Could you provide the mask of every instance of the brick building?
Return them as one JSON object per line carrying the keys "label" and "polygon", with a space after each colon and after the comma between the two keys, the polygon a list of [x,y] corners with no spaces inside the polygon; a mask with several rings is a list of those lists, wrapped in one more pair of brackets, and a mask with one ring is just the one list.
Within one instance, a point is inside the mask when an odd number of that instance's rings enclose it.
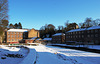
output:
{"label": "brick building", "polygon": [[71,30],[67,32],[66,33],[65,40],[67,44],[77,44],[75,43],[82,44],[100,44],[100,26],[94,26],[89,28],[77,29]]}
{"label": "brick building", "polygon": [[39,37],[39,31],[38,31],[34,29],[29,29],[31,30],[27,29],[11,29],[7,30],[5,34],[6,34],[5,38],[6,36],[6,42],[8,43],[12,43],[10,44],[15,43],[20,43],[18,42],[22,43],[26,41],[24,40],[30,39],[34,37]]}
{"label": "brick building", "polygon": [[65,34],[63,33],[57,33],[53,35],[52,36],[52,42],[55,43],[64,43],[65,41]]}

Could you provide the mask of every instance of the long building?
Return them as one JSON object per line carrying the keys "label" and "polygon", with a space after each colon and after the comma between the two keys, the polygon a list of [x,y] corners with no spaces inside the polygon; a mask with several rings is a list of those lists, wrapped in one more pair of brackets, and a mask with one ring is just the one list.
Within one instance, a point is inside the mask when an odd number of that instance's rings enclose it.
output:
{"label": "long building", "polygon": [[66,33],[65,40],[67,45],[68,44],[77,44],[75,43],[82,44],[100,44],[100,26],[94,26],[92,27],[80,29],[77,29],[71,30],[67,32]]}
{"label": "long building", "polygon": [[19,43],[22,42],[20,43],[25,42],[26,39],[30,39],[34,37],[39,37],[39,31],[38,31],[34,29],[29,29],[31,30],[27,29],[11,29],[7,30],[5,34],[6,34],[5,38],[6,36],[6,42],[9,43]]}

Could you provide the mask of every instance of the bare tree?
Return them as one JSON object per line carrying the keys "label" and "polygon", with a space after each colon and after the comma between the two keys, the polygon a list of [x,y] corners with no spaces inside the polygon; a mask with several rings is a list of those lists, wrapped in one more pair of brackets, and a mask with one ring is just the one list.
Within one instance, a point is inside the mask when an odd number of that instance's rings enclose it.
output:
{"label": "bare tree", "polygon": [[93,26],[98,26],[100,23],[100,19],[95,19],[97,20],[93,20],[92,23]]}
{"label": "bare tree", "polygon": [[100,19],[93,20],[92,18],[86,18],[85,22],[83,23],[79,23],[80,27],[83,28],[87,28],[93,26],[98,26],[100,23]]}
{"label": "bare tree", "polygon": [[63,26],[58,26],[58,30],[63,30]]}
{"label": "bare tree", "polygon": [[5,29],[7,28],[8,24],[8,0],[0,0],[0,42],[2,43],[3,38],[4,40],[4,35],[3,34]]}
{"label": "bare tree", "polygon": [[4,20],[8,20],[8,0],[0,0],[0,21]]}
{"label": "bare tree", "polygon": [[69,20],[67,20],[65,24],[65,25],[67,28],[69,24]]}

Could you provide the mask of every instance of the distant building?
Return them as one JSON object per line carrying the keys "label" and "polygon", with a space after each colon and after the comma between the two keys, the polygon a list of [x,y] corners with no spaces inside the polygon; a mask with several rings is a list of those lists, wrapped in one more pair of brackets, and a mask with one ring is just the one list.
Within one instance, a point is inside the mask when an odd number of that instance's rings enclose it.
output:
{"label": "distant building", "polygon": [[24,42],[27,43],[34,43],[37,38],[38,37],[34,37],[29,39],[24,39]]}
{"label": "distant building", "polygon": [[5,35],[6,39],[6,42],[9,43],[17,43],[22,42],[20,43],[25,42],[25,40],[30,39],[34,37],[39,37],[39,31],[38,31],[34,29],[29,29],[31,30],[27,29],[10,29],[5,32],[6,37]]}
{"label": "distant building", "polygon": [[39,37],[41,37],[39,35],[39,31],[34,29],[32,29],[28,31],[28,38]]}
{"label": "distant building", "polygon": [[100,26],[94,26],[92,27],[87,28],[77,29],[71,30],[67,32],[66,31],[65,42],[68,44],[77,44],[75,43],[82,44],[100,44]]}
{"label": "distant building", "polygon": [[37,43],[42,43],[44,41],[40,38],[38,38],[34,41]]}
{"label": "distant building", "polygon": [[64,43],[65,41],[65,34],[63,33],[57,33],[53,35],[52,36],[52,42],[55,43]]}
{"label": "distant building", "polygon": [[43,41],[46,42],[51,42],[52,40],[52,38],[44,38]]}

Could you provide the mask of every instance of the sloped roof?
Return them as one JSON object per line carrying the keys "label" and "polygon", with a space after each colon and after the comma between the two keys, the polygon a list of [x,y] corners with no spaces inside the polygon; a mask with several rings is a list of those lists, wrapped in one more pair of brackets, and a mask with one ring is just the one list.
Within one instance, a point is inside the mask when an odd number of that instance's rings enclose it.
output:
{"label": "sloped roof", "polygon": [[93,26],[91,27],[90,27],[86,30],[98,29],[100,29],[100,26]]}
{"label": "sloped roof", "polygon": [[[93,27],[86,28],[76,29],[68,31],[69,32],[74,32],[87,30],[99,29],[100,29],[100,26],[91,26]],[[66,31],[66,33],[67,33],[67,32]]]}
{"label": "sloped roof", "polygon": [[8,32],[28,32],[28,30],[26,29],[9,29]]}
{"label": "sloped roof", "polygon": [[54,36],[63,35],[61,34],[66,35],[64,33],[57,33],[51,36]]}
{"label": "sloped roof", "polygon": [[35,37],[31,38],[31,40],[33,40],[37,38],[38,37]]}
{"label": "sloped roof", "polygon": [[52,38],[45,38],[42,40],[52,40]]}
{"label": "sloped roof", "polygon": [[76,29],[68,31],[69,32],[71,32],[82,31],[86,30],[86,28],[81,28],[83,29]]}

